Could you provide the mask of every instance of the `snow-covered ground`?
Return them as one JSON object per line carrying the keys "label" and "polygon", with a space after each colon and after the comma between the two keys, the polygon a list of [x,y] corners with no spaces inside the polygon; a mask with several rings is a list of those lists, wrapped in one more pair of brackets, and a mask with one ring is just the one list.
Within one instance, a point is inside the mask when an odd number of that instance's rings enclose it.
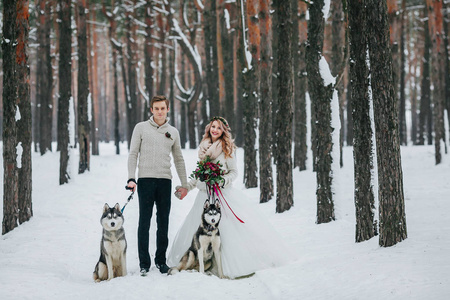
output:
{"label": "snow-covered ground", "polygon": [[[139,276],[136,235],[138,211],[137,195],[124,210],[126,235],[128,243],[128,276],[94,284],[92,273],[99,256],[99,246],[102,229],[99,220],[104,203],[124,205],[129,194],[124,188],[127,177],[126,165],[127,157],[125,144],[120,156],[115,155],[113,144],[102,144],[100,150],[101,156],[91,156],[91,171],[81,175],[75,174],[68,185],[58,186],[59,153],[50,153],[44,156],[33,155],[33,219],[0,238],[0,299],[225,299],[450,299],[450,157],[445,155],[442,165],[434,166],[434,147],[428,146],[402,148],[408,239],[390,248],[379,248],[377,238],[358,244],[354,242],[355,222],[353,198],[353,179],[352,148],[344,148],[344,168],[335,174],[336,222],[319,225],[315,224],[316,205],[315,190],[315,174],[309,170],[304,172],[294,171],[294,208],[282,214],[275,214],[275,199],[264,205],[258,204],[259,189],[245,190],[242,183],[243,151],[238,149],[240,176],[235,186],[243,191],[243,197],[249,197],[254,205],[275,228],[286,242],[298,255],[298,259],[283,267],[258,271],[250,278],[235,280],[222,279],[197,273],[182,272],[173,276],[165,276],[152,266],[148,277]],[[173,238],[195,199],[195,192],[191,192],[183,201],[173,198],[170,224],[169,239]],[[196,150],[183,150],[189,174],[196,163]],[[151,250],[155,249],[155,223],[152,219]],[[4,204],[0,204],[1,218]],[[174,186],[179,180],[175,175]],[[0,189],[3,196],[3,184]],[[3,177],[3,166],[0,173]]]}

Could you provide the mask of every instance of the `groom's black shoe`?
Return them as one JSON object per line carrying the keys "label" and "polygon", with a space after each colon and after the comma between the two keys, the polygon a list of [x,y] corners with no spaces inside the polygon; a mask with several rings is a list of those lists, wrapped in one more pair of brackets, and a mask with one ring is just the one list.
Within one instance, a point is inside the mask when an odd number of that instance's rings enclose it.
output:
{"label": "groom's black shoe", "polygon": [[157,269],[158,268],[160,272],[164,274],[168,273],[169,269],[169,268],[166,263],[162,263],[164,264],[156,264]]}

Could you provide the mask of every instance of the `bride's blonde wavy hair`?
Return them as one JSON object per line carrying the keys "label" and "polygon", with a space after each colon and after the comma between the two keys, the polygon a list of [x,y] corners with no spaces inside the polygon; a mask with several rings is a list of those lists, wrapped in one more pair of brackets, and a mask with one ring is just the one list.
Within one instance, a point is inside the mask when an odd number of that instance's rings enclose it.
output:
{"label": "bride's blonde wavy hair", "polygon": [[223,131],[222,135],[220,138],[222,141],[222,150],[224,153],[226,158],[232,157],[232,155],[236,147],[231,135],[231,130],[229,126],[227,120],[222,117],[213,117],[210,121],[210,122],[205,128],[205,133],[203,136],[202,141],[209,138],[212,142],[212,138],[210,133],[210,129],[214,121],[217,121]]}

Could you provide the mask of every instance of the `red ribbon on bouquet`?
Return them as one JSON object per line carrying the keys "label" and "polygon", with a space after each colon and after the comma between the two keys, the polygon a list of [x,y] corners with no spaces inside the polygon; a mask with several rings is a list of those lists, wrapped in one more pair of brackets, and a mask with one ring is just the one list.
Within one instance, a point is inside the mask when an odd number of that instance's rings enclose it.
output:
{"label": "red ribbon on bouquet", "polygon": [[[216,194],[219,200],[223,207],[222,199],[224,201],[230,210],[236,218],[238,220],[242,223],[244,223],[244,221],[239,218],[234,212],[224,197],[221,191],[220,187],[216,182],[212,187],[208,184],[207,183],[208,189],[208,190],[212,188]],[[209,190],[208,192],[208,196],[210,196],[211,192]],[[219,195],[220,192],[220,197]]]}

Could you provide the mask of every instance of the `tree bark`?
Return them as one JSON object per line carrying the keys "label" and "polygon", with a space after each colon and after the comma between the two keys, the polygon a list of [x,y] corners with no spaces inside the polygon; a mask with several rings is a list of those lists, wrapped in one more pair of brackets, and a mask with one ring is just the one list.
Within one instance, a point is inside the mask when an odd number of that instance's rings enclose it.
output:
{"label": "tree bark", "polygon": [[16,109],[16,105],[18,85],[16,75],[16,42],[16,22],[17,12],[16,10],[17,0],[5,0],[3,3],[2,54],[3,66],[3,91],[2,95],[3,105],[3,132],[2,136],[3,142],[3,211],[2,234],[6,234],[18,226],[19,213],[18,194],[18,180],[16,154],[17,138]]}
{"label": "tree bark", "polygon": [[306,101],[307,83],[305,54],[307,38],[307,23],[306,18],[307,8],[307,4],[301,1],[293,1],[294,27],[293,40],[294,52],[293,50],[294,58],[295,89],[294,108],[294,146],[294,168],[299,167],[300,171],[306,170],[307,150],[307,118]]}
{"label": "tree bark", "polygon": [[220,110],[219,95],[218,63],[217,46],[217,40],[216,1],[205,1],[204,3],[205,7],[203,12],[204,26],[203,28],[204,34],[206,61],[206,78],[209,78],[206,82],[208,87],[208,96],[210,111],[210,117],[218,115]]}
{"label": "tree bark", "polygon": [[405,68],[406,62],[405,46],[406,24],[406,13],[407,15],[406,6],[406,0],[402,0],[402,11],[401,16],[400,35],[400,92],[399,111],[399,115],[400,143],[403,145],[407,145],[407,138],[406,115],[406,78],[406,72]]}
{"label": "tree bark", "polygon": [[145,101],[144,110],[144,114],[143,119],[147,121],[150,117],[151,112],[150,111],[149,103],[154,94],[154,75],[153,77],[154,71],[152,65],[153,47],[152,38],[151,40],[153,22],[152,15],[153,1],[146,1],[146,8],[145,21],[147,26],[145,30],[146,31],[145,42],[145,49],[144,53],[145,65],[145,85],[148,97],[148,101]]}
{"label": "tree bark", "polygon": [[36,121],[35,132],[38,132],[35,136],[35,143],[39,143],[39,149],[42,156],[48,151],[52,151],[52,132],[53,110],[53,94],[52,96],[53,77],[51,59],[51,44],[50,40],[51,22],[51,8],[48,0],[40,0],[38,12],[39,25],[38,30],[39,40],[37,71],[36,101],[37,105],[36,110]]}
{"label": "tree bark", "polygon": [[59,91],[58,114],[58,131],[60,147],[60,174],[59,181],[60,185],[67,183],[70,178],[68,170],[69,152],[69,108],[70,101],[72,96],[71,91],[72,74],[71,69],[71,0],[59,0],[60,7],[59,18],[62,21],[59,23],[60,37],[60,46],[59,75]]}
{"label": "tree bark", "polygon": [[259,62],[260,76],[260,101],[259,105],[260,109],[259,134],[259,145],[260,187],[260,203],[268,202],[274,194],[273,187],[272,164],[272,103],[272,29],[272,25],[270,15],[270,0],[261,0],[260,3],[259,17],[261,52],[261,58]]}
{"label": "tree bark", "polygon": [[316,152],[315,167],[316,167],[317,187],[316,193],[317,197],[317,224],[326,223],[335,220],[332,186],[332,176],[331,171],[332,158],[331,154],[332,144],[331,109],[331,102],[333,91],[333,84],[325,85],[324,80],[321,76],[319,66],[319,61],[323,58],[322,54],[324,34],[324,19],[323,12],[324,0],[318,0],[310,5],[310,18],[308,26],[308,39],[309,45],[306,52],[307,58],[307,68],[309,88],[313,110],[315,114],[315,119],[316,135],[314,139],[315,143],[314,147]]}
{"label": "tree bark", "polygon": [[[346,65],[346,45],[347,43],[345,18],[344,9],[344,0],[335,1],[337,0],[331,2],[332,20],[332,50],[330,70],[333,76],[337,77],[338,83],[335,88],[338,90],[339,104],[339,116],[341,124],[344,124],[344,81],[338,77],[342,77]],[[343,152],[344,130],[345,126],[341,126],[339,138],[340,167],[343,168]]]}
{"label": "tree bark", "polygon": [[[429,24],[428,18],[425,18],[424,25],[424,50],[422,62],[422,78],[421,87],[420,110],[419,116],[418,139],[417,145],[425,145],[425,136],[427,132],[431,132],[431,127],[432,123],[431,118],[431,92],[430,69],[430,50],[432,46],[431,41],[429,30]],[[432,144],[432,139],[428,133],[428,144]],[[425,16],[429,15],[428,14],[428,9],[425,4]]]}
{"label": "tree bark", "polygon": [[[77,28],[78,36],[78,112],[77,116],[78,120],[78,131],[79,153],[79,162],[78,173],[80,174],[90,170],[90,145],[91,137],[88,116],[88,98],[90,93],[89,82],[87,38],[86,33],[87,29],[86,20],[86,0],[78,0],[77,4],[78,6],[78,30]],[[93,126],[96,126],[93,121]]]}
{"label": "tree bark", "polygon": [[443,30],[442,1],[438,0],[427,0],[428,12],[429,28],[431,37],[432,49],[432,65],[431,63],[432,73],[433,90],[432,94],[433,108],[434,130],[435,156],[435,163],[440,164],[442,159],[441,148],[441,140],[445,143],[444,114],[444,101],[445,93],[444,86],[445,74],[444,47],[443,34],[444,34]]}
{"label": "tree bark", "polygon": [[257,175],[258,169],[256,158],[256,149],[255,145],[256,141],[257,113],[257,102],[259,94],[259,78],[258,63],[260,56],[260,50],[259,46],[260,39],[258,19],[257,17],[258,5],[257,0],[247,0],[247,12],[246,17],[248,24],[248,49],[252,57],[252,61],[246,66],[244,75],[245,87],[246,87],[243,98],[243,114],[244,136],[244,182],[246,188],[253,188],[258,186],[258,179]]}
{"label": "tree bark", "polygon": [[375,123],[377,158],[378,171],[380,230],[379,245],[385,247],[389,247],[407,238],[404,196],[403,191],[403,178],[401,162],[398,120],[398,104],[392,77],[393,64],[389,44],[389,29],[386,0],[367,0],[367,24],[371,24],[369,28],[368,40],[370,58],[371,80],[374,107]]}
{"label": "tree bark", "polygon": [[31,155],[32,139],[31,135],[32,131],[31,103],[30,94],[30,72],[28,54],[29,20],[28,0],[18,0],[17,6],[16,30],[17,34],[16,38],[17,43],[16,54],[16,79],[18,83],[17,104],[20,114],[20,118],[17,122],[17,146],[22,148],[21,162],[18,166],[18,189],[19,223],[21,224],[29,220],[33,216],[32,205],[32,159]]}
{"label": "tree bark", "polygon": [[276,212],[281,213],[290,209],[293,205],[293,189],[292,166],[292,157],[291,153],[292,147],[293,96],[294,75],[293,71],[293,47],[292,43],[293,37],[293,14],[291,1],[277,1],[275,10],[278,18],[277,30],[278,38],[278,54],[279,86],[278,109],[275,127],[277,128],[277,148],[276,152],[277,158],[277,185]]}
{"label": "tree bark", "polygon": [[373,135],[371,124],[369,90],[369,71],[367,63],[367,37],[368,31],[366,21],[365,0],[350,0],[349,4],[350,62],[351,97],[358,100],[353,103],[353,111],[352,115],[353,119],[354,139],[353,149],[354,165],[354,194],[356,217],[356,227],[355,238],[356,242],[360,242],[368,240],[374,236],[376,232],[374,225],[374,195],[371,180],[371,174],[374,166],[373,165],[372,139]]}
{"label": "tree bark", "polygon": [[[98,60],[97,37],[97,33],[95,29],[96,18],[96,14],[95,9],[90,9],[89,4],[89,0],[87,0],[86,5],[88,11],[92,12],[92,22],[95,23],[91,26],[87,26],[87,37],[88,41],[87,45],[88,53],[88,64],[90,68],[89,83],[90,90],[91,108],[90,137],[92,145],[92,155],[99,155],[99,141],[100,129],[104,127],[104,124],[102,124],[100,116],[102,115],[100,109],[100,102],[98,90]],[[92,38],[92,45],[91,42],[91,36]],[[92,32],[90,29],[92,26]]]}

